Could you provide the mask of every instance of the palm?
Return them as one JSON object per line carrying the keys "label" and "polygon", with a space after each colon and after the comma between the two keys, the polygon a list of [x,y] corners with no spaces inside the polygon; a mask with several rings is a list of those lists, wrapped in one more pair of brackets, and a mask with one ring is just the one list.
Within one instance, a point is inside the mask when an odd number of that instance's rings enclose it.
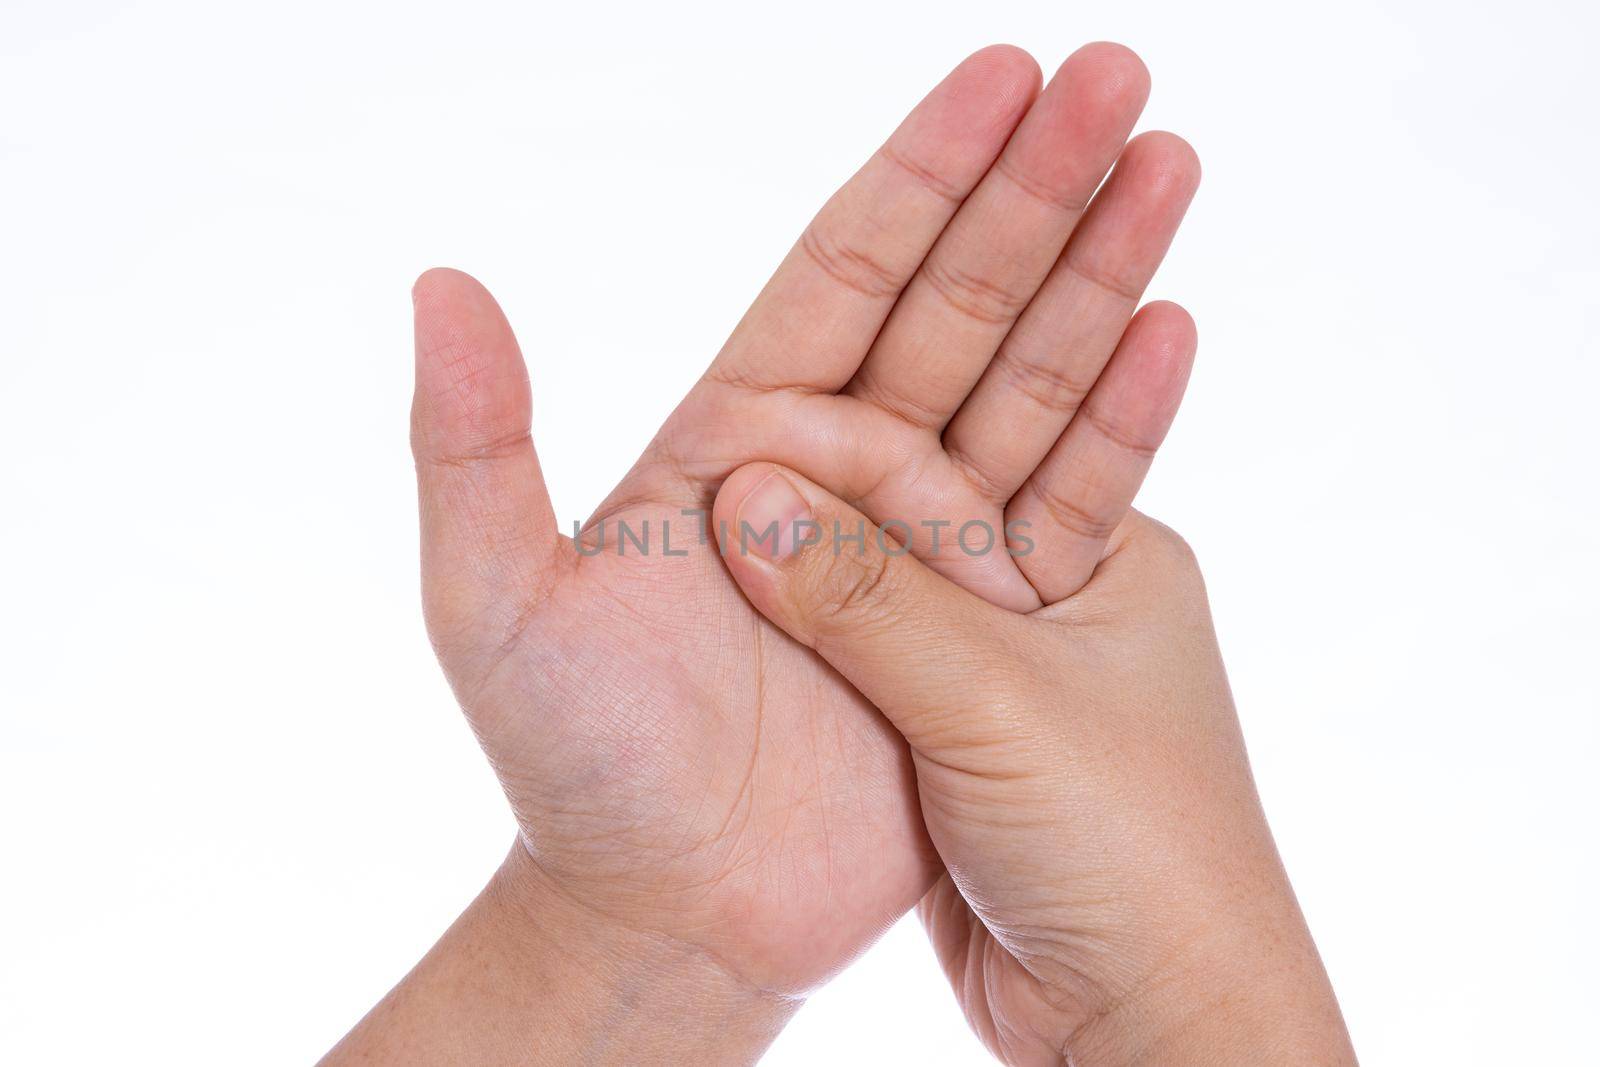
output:
{"label": "palm", "polygon": [[[1154,304],[1128,322],[1193,190],[1192,154],[1177,139],[1153,134],[1122,148],[1146,92],[1142,65],[1125,50],[1096,45],[1075,55],[1037,101],[1037,68],[1014,49],[985,49],[954,72],[819,214],[705,375],[594,518],[583,539],[607,545],[590,557],[559,535],[527,434],[531,399],[517,346],[491,297],[462,274],[430,273],[418,285],[418,387],[413,429],[422,499],[425,602],[439,656],[510,798],[530,851],[555,885],[613,918],[696,943],[762,987],[799,992],[839,966],[925,891],[940,868],[922,829],[914,778],[904,744],[873,707],[809,651],[791,642],[746,603],[712,543],[691,543],[689,509],[708,510],[725,478],[751,460],[782,462],[845,496],[877,521],[903,520],[911,549],[955,580],[1004,607],[1030,611],[1081,586],[1142,473],[1147,447],[1118,421],[1142,425],[1176,403],[1173,367],[1186,367],[1193,329],[1179,308]],[[1000,531],[1018,519],[1033,528],[1036,553],[1012,560]],[[618,523],[656,531],[652,552],[617,552]],[[996,535],[974,553],[955,533],[975,518]],[[1118,169],[1086,212],[1083,206],[1120,150]],[[683,557],[664,555],[658,537],[666,522]],[[1065,475],[1080,491],[1055,493]]]}
{"label": "palm", "polygon": [[[770,988],[808,989],[915,901],[936,867],[921,832],[910,765],[899,735],[845,682],[753,611],[729,577],[713,546],[691,546],[688,558],[603,554],[586,560],[557,584],[468,710],[475,722],[509,723],[506,734],[489,738],[500,775],[532,851],[547,874],[610,917],[686,937],[714,931],[712,948],[741,974]],[[606,518],[639,529],[683,522],[676,506],[640,505]]]}

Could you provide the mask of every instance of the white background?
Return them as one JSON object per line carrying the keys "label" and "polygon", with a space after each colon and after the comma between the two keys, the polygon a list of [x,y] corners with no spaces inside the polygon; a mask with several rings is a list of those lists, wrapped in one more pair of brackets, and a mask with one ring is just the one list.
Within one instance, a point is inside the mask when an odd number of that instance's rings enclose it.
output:
{"label": "white background", "polygon": [[[0,658],[0,1062],[294,1063],[315,1059],[427,948],[497,864],[513,830],[499,793],[432,660],[419,618],[408,428],[411,278],[434,263],[474,271],[505,304],[533,366],[536,436],[562,520],[586,517],[710,357],[808,216],[933,82],[970,49],[1001,39],[1030,48],[1048,71],[1084,40],[1117,38],[1142,52],[1156,86],[1144,125],[1179,130],[1199,148],[1207,179],[1152,294],[1192,308],[1203,340],[1190,396],[1141,504],[1188,535],[1202,557],[1266,806],[1366,1063],[1575,1063],[1594,1053],[1599,748],[1595,403],[1600,383],[1593,5],[1581,3],[992,3],[684,5],[6,3],[0,18]],[[904,924],[803,1011],[769,1055],[773,1064],[984,1063],[914,926]]]}

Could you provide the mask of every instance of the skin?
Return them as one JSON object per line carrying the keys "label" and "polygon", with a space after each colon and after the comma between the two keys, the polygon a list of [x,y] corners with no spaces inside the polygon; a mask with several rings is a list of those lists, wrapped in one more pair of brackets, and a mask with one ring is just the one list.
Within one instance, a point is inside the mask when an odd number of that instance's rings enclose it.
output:
{"label": "skin", "polygon": [[[1169,133],[1126,140],[1149,89],[1144,65],[1120,45],[1090,45],[1071,56],[1041,92],[1034,61],[1010,47],[986,48],[958,66],[818,214],[706,372],[582,532],[590,556],[558,531],[531,441],[528,373],[509,327],[487,291],[457,271],[429,271],[414,287],[417,344],[413,439],[419,485],[425,618],[440,661],[505,790],[521,832],[501,872],[428,957],[329,1055],[328,1062],[658,1062],[692,1057],[743,1063],[755,1058],[802,1000],[920,899],[934,917],[953,910],[955,867],[930,829],[919,738],[811,640],[800,619],[709,541],[694,542],[695,510],[726,520],[769,462],[788,469],[780,478],[875,518],[908,520],[909,564],[1007,620],[1061,601],[1091,580],[1177,407],[1196,344],[1189,316],[1171,303],[1135,308],[1199,181],[1194,152]],[[957,548],[949,532],[971,519],[1024,531],[1032,551],[1014,556],[1002,540],[975,556]],[[617,523],[655,531],[653,552],[616,552]],[[1122,670],[1073,679],[1085,695],[1129,681]],[[947,958],[956,926],[931,924]],[[681,556],[660,551],[664,521]],[[950,523],[938,548],[925,521]]]}
{"label": "skin", "polygon": [[[817,651],[881,709],[911,746],[923,819],[946,870],[918,910],[970,1024],[999,1058],[1014,1064],[1354,1063],[1337,1005],[1277,854],[1256,794],[1195,559],[1176,533],[1135,512],[1120,523],[1090,581],[1068,598],[1025,615],[994,606],[955,585],[909,555],[829,542],[728,556],[729,566],[754,604],[798,642]],[[769,464],[754,464],[728,478],[715,511],[753,524],[809,522],[852,529],[860,513],[812,482]]]}

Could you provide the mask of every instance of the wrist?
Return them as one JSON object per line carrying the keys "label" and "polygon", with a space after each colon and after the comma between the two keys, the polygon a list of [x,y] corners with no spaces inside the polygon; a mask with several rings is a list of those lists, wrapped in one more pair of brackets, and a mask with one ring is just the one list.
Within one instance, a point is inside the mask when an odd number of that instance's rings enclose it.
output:
{"label": "wrist", "polygon": [[670,936],[633,927],[603,915],[548,879],[519,840],[484,893],[501,935],[520,957],[517,981],[532,1013],[539,1017],[539,1059],[579,1062],[666,1062],[753,1063],[801,1005],[799,1000],[762,990],[742,979],[707,950]]}
{"label": "wrist", "polygon": [[614,1064],[682,1062],[753,1064],[801,1003],[751,987],[703,950],[670,937],[631,929],[598,914],[546,879],[519,840],[484,890],[420,963],[327,1057],[324,1064],[367,1062],[591,1063]]}
{"label": "wrist", "polygon": [[1356,1064],[1335,995],[1292,896],[1281,907],[1269,906],[1231,925],[1213,915],[1201,934],[1162,967],[1106,1005],[1105,1009],[1075,1029],[1062,1045],[1065,1061],[1083,1067],[1120,1067],[1148,1063]]}

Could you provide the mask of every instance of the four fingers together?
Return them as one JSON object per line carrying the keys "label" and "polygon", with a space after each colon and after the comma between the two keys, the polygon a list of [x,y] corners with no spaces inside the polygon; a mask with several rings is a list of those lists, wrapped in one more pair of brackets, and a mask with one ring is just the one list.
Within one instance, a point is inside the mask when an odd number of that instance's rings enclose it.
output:
{"label": "four fingers together", "polygon": [[[771,389],[777,384],[851,399],[839,418],[870,427],[847,439],[886,440],[877,417],[914,437],[889,451],[916,455],[923,434],[931,452],[892,471],[849,448],[825,451],[779,447],[764,454],[852,501],[940,573],[995,603],[1023,612],[1069,597],[1086,583],[1129,507],[1178,408],[1196,348],[1194,324],[1182,307],[1164,301],[1138,308],[1199,184],[1199,160],[1182,138],[1156,131],[1128,139],[1149,94],[1149,75],[1139,58],[1119,45],[1100,43],[1078,49],[1039,93],[1032,60],[1014,48],[986,48],[965,61],[918,106],[873,159],[819,213],[714,366],[712,377]],[[777,331],[805,358],[791,367],[766,344],[741,343],[741,337]],[[971,516],[984,518],[986,550],[954,544],[956,529]]]}

